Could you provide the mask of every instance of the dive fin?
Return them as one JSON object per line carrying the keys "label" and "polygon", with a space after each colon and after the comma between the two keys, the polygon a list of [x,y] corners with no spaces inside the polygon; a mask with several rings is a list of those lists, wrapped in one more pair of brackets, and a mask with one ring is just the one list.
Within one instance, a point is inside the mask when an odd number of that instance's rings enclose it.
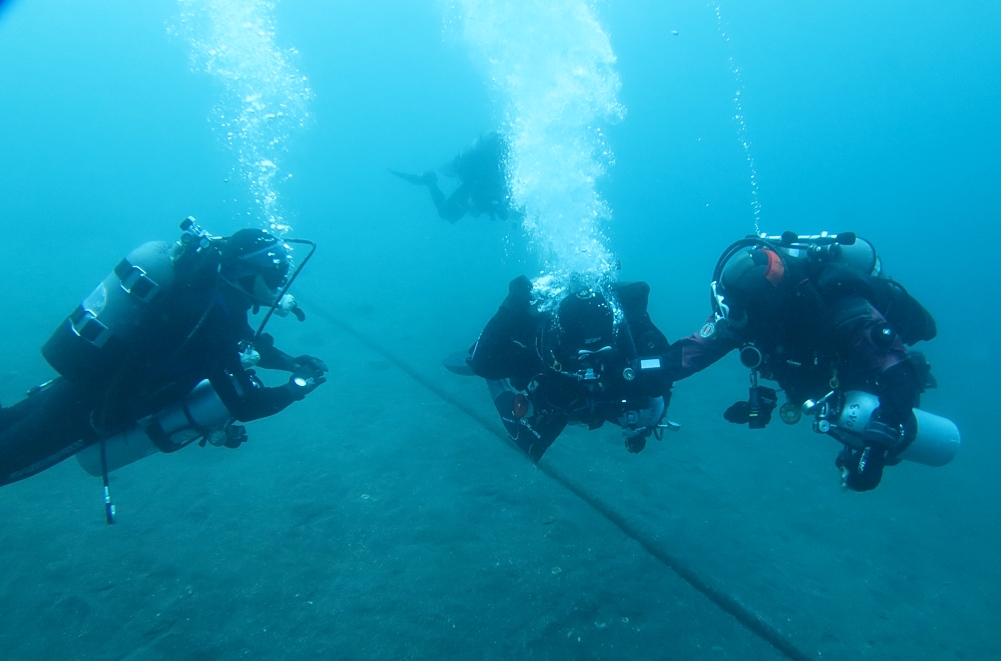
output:
{"label": "dive fin", "polygon": [[461,352],[454,352],[450,354],[441,361],[443,366],[452,373],[462,376],[476,376],[467,360],[469,352],[463,351]]}
{"label": "dive fin", "polygon": [[458,167],[459,155],[452,159],[452,160],[438,168],[437,172],[442,175],[451,178],[455,178],[459,176],[459,171]]}
{"label": "dive fin", "polygon": [[392,174],[414,185],[426,185],[436,183],[437,177],[434,172],[425,172],[418,174],[411,174],[389,169],[388,171]]}

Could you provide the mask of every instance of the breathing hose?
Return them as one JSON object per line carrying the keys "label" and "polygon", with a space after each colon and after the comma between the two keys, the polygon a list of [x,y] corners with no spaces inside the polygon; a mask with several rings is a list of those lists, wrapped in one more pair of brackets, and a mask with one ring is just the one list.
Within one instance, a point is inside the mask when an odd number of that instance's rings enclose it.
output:
{"label": "breathing hose", "polygon": [[264,317],[255,333],[252,344],[257,343],[266,325],[273,315],[282,299],[287,293],[292,285],[316,250],[316,243],[310,240],[302,239],[283,239],[285,243],[301,244],[310,246],[310,250],[304,259],[300,263],[294,272],[280,292]]}

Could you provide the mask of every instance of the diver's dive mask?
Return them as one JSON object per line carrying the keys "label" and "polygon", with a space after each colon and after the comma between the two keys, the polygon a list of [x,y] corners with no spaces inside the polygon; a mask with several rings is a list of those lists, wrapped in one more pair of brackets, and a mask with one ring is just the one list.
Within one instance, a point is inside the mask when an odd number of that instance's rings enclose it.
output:
{"label": "diver's dive mask", "polygon": [[595,382],[600,380],[605,366],[613,357],[615,344],[614,314],[608,300],[599,292],[589,289],[568,295],[559,305],[544,329],[542,340],[542,357],[547,366],[555,371],[583,382]]}
{"label": "diver's dive mask", "polygon": [[270,306],[277,302],[284,282],[280,283],[276,286],[272,286],[273,279],[268,277],[266,273],[258,273],[253,279],[252,285],[249,292],[256,301],[261,301],[263,305]]}

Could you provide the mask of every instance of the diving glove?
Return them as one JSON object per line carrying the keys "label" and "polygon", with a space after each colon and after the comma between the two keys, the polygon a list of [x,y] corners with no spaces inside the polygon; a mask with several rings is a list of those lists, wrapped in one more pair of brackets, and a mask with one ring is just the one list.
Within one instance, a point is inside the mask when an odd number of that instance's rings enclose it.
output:
{"label": "diving glove", "polygon": [[770,421],[772,413],[777,404],[777,394],[774,389],[764,386],[755,386],[750,389],[748,401],[739,401],[728,408],[723,415],[724,419],[735,424],[748,424],[751,429],[760,429],[765,427]]}
{"label": "diving glove", "polygon": [[[862,442],[865,447],[878,447],[888,452],[892,452],[898,445],[902,435],[900,425],[892,425],[873,419],[867,424],[862,434]],[[875,413],[878,415],[879,408]]]}
{"label": "diving glove", "polygon": [[294,400],[299,401],[318,387],[327,381],[322,370],[317,369],[310,365],[305,365],[298,368],[291,376],[288,382],[285,386],[290,392]]}
{"label": "diving glove", "polygon": [[902,426],[890,424],[881,420],[886,415],[877,407],[862,433],[861,440],[863,446],[861,450],[846,446],[838,456],[835,463],[842,473],[842,487],[854,491],[866,491],[874,489],[880,483],[885,466],[896,464],[900,460],[895,457],[903,437]]}
{"label": "diving glove", "polygon": [[223,445],[228,448],[235,449],[248,440],[248,435],[245,426],[241,425],[230,424],[225,428]]}
{"label": "diving glove", "polygon": [[648,433],[641,433],[625,437],[625,445],[628,452],[634,454],[641,452],[646,447]]}
{"label": "diving glove", "polygon": [[886,462],[886,451],[880,447],[868,446],[860,450],[846,446],[836,459],[835,464],[841,471],[841,483],[843,489],[859,492],[868,491],[876,488],[880,482]]}
{"label": "diving glove", "polygon": [[328,372],[329,369],[325,362],[318,358],[308,355],[301,355],[291,360],[292,365],[297,369],[308,367],[316,371],[324,372]]}

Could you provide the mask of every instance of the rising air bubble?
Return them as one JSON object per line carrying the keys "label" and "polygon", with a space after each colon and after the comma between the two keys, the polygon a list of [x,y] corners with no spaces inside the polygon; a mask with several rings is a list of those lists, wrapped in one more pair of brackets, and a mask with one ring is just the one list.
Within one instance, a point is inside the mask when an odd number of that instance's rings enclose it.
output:
{"label": "rising air bubble", "polygon": [[761,206],[759,198],[759,188],[757,178],[756,167],[747,133],[744,111],[740,97],[743,90],[744,84],[741,74],[741,69],[735,62],[732,43],[724,28],[721,8],[719,4],[710,4],[716,14],[718,30],[729,50],[728,63],[737,88],[734,95],[733,100],[735,111],[733,118],[737,125],[738,140],[743,148],[750,174],[751,203],[755,234],[760,234]]}
{"label": "rising air bubble", "polygon": [[617,99],[620,83],[610,42],[594,14],[591,3],[580,0],[462,0],[454,4],[445,24],[461,26],[462,35],[474,51],[503,106],[502,132],[509,139],[508,178],[515,204],[525,210],[523,229],[544,262],[546,272],[565,284],[573,280],[588,286],[603,284],[614,276],[615,262],[602,227],[611,218],[611,210],[594,186],[614,160],[601,126],[621,120],[625,111]]}
{"label": "rising air bubble", "polygon": [[169,32],[186,38],[190,44],[192,69],[209,73],[221,83],[222,94],[212,114],[237,158],[236,168],[248,183],[250,198],[254,200],[263,223],[284,234],[289,228],[276,186],[282,155],[286,152],[289,136],[309,119],[309,105],[313,95],[306,78],[293,64],[295,49],[281,49],[274,41],[275,30],[272,14],[276,3],[263,0],[179,0],[181,14],[177,25]]}

